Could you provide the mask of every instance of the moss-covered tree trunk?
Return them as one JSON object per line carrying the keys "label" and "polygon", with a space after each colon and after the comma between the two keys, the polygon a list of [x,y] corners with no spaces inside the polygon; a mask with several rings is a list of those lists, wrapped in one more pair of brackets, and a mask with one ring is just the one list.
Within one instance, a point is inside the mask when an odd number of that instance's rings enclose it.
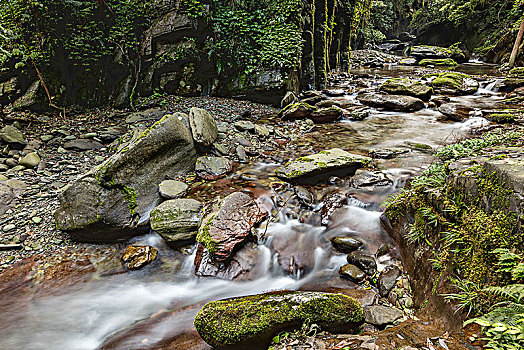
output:
{"label": "moss-covered tree trunk", "polygon": [[315,11],[314,22],[315,22],[314,29],[314,46],[313,46],[315,69],[315,87],[318,89],[323,89],[326,87],[327,79],[327,64],[326,55],[328,19],[328,0],[314,0]]}

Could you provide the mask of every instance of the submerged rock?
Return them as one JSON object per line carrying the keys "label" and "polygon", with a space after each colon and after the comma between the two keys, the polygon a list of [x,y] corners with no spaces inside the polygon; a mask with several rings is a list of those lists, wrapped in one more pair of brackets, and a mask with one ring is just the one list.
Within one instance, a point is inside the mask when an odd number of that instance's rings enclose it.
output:
{"label": "submerged rock", "polygon": [[154,209],[151,213],[150,219],[151,229],[157,232],[170,246],[179,247],[185,245],[194,241],[200,222],[200,212],[203,206],[202,202],[192,199],[173,199],[162,203]]}
{"label": "submerged rock", "polygon": [[234,192],[222,200],[211,213],[208,214],[203,220],[197,236],[197,241],[205,246],[213,261],[218,262],[225,262],[231,257],[235,249],[246,241],[254,225],[262,221],[268,214],[262,211],[251,197],[244,193],[238,192]]}
{"label": "submerged rock", "polygon": [[288,162],[283,166],[279,167],[276,171],[277,176],[283,179],[294,182],[303,183],[316,183],[326,181],[330,175],[342,176],[353,175],[357,169],[366,166],[371,160],[371,158],[350,153],[335,147],[334,149],[324,151],[294,160]]}
{"label": "submerged rock", "polygon": [[479,88],[479,83],[474,79],[470,76],[462,73],[452,72],[446,72],[438,75],[432,82],[432,86],[436,89],[441,93],[458,94],[462,95],[475,93]]}
{"label": "submerged rock", "polygon": [[229,159],[224,157],[220,157],[204,156],[197,159],[195,166],[195,170],[198,176],[206,180],[215,180],[225,176],[229,172],[233,169],[233,162]]}
{"label": "submerged rock", "polygon": [[65,187],[59,195],[60,207],[54,214],[57,228],[69,232],[73,238],[80,241],[99,242],[121,241],[138,234],[148,231],[147,222],[150,210],[159,200],[157,184],[167,177],[175,177],[186,173],[194,168],[196,153],[191,133],[183,119],[185,115],[176,114],[165,116],[151,127],[140,134],[136,135],[115,154],[104,162]]}
{"label": "submerged rock", "polygon": [[387,110],[409,112],[415,111],[425,108],[424,103],[421,99],[409,96],[395,95],[383,95],[367,93],[359,96],[357,98],[362,104],[373,107],[380,108]]}
{"label": "submerged rock", "polygon": [[209,344],[218,349],[267,349],[272,337],[280,331],[298,328],[306,321],[319,325],[323,329],[333,332],[349,332],[354,330],[362,320],[363,314],[362,308],[356,300],[345,295],[315,292],[297,292],[282,291],[222,300],[211,302],[205,305],[195,318],[194,324],[200,336]]}
{"label": "submerged rock", "polygon": [[429,101],[430,98],[433,92],[432,88],[423,83],[408,79],[394,78],[396,79],[389,79],[379,87],[380,90],[389,94],[398,95],[405,95],[414,97],[419,98],[424,101]]}
{"label": "submerged rock", "polygon": [[155,247],[148,246],[130,245],[125,251],[122,259],[125,264],[126,268],[132,270],[139,269],[144,266],[150,263],[156,259],[158,251]]}

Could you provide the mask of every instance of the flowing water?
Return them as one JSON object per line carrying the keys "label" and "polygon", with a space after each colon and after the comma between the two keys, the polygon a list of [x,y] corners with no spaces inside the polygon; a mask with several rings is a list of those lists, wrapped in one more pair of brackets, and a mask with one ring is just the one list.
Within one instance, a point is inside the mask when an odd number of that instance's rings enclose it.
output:
{"label": "flowing water", "polygon": [[[0,307],[2,333],[0,340],[0,349],[96,349],[111,335],[141,320],[146,320],[167,310],[180,310],[174,318],[139,328],[122,347],[126,349],[155,344],[166,338],[189,332],[195,314],[204,302],[221,298],[251,294],[280,289],[306,289],[326,283],[336,287],[351,288],[352,284],[338,277],[338,268],[345,263],[346,256],[333,251],[329,239],[334,236],[350,235],[363,241],[365,250],[373,254],[381,244],[391,242],[380,226],[381,203],[386,197],[402,188],[407,180],[432,161],[431,153],[412,149],[410,145],[416,143],[426,144],[435,149],[466,134],[472,128],[488,124],[484,118],[474,117],[463,123],[443,121],[436,110],[425,109],[415,113],[388,112],[373,110],[367,119],[358,122],[344,121],[338,124],[322,125],[312,132],[295,141],[294,155],[336,147],[363,154],[373,148],[400,147],[411,151],[396,158],[377,161],[377,166],[391,181],[390,185],[358,189],[351,187],[349,183],[339,182],[334,186],[317,188],[320,194],[337,187],[350,193],[353,200],[335,215],[327,227],[319,225],[312,220],[302,223],[284,210],[279,213],[279,219],[267,226],[266,238],[259,240],[254,259],[255,263],[248,281],[234,282],[212,278],[196,278],[193,269],[194,250],[183,254],[170,250],[155,233],[136,238],[137,242],[151,244],[159,249],[159,258],[155,262],[139,271],[116,274],[99,274],[89,280],[53,293],[28,298],[22,297]],[[476,108],[493,108],[501,98],[494,90],[494,80],[485,84],[477,95],[462,97],[453,97],[452,100]],[[251,164],[240,168],[239,172],[272,180],[270,175],[277,164]],[[405,70],[374,71],[378,79],[369,79],[372,84],[379,84],[384,77],[408,74]],[[258,200],[269,208],[273,205],[271,196],[264,192]],[[281,266],[283,260],[294,269],[285,275]],[[471,71],[479,68],[474,64],[464,70]],[[260,237],[266,228],[262,226],[259,230]]]}

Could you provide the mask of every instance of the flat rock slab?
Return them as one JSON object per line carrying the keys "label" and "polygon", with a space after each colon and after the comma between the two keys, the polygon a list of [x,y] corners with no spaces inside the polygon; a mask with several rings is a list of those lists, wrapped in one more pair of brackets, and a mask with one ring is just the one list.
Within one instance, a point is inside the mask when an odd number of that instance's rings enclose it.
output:
{"label": "flat rock slab", "polygon": [[363,94],[357,97],[360,102],[365,105],[377,108],[382,108],[386,110],[396,111],[409,112],[417,111],[425,107],[424,103],[421,99],[409,96],[393,95],[385,95],[366,93],[368,94]]}
{"label": "flat rock slab", "polygon": [[195,318],[194,324],[200,336],[209,344],[218,349],[266,349],[273,336],[284,330],[291,330],[299,327],[306,321],[318,325],[323,329],[334,332],[341,331],[347,332],[355,329],[362,320],[362,306],[355,300],[345,295],[315,292],[300,292],[281,291],[216,301],[206,304]]}
{"label": "flat rock slab", "polygon": [[102,143],[93,140],[83,139],[76,139],[66,142],[63,146],[63,148],[69,150],[80,151],[84,151],[103,148],[104,147]]}
{"label": "flat rock slab", "polygon": [[185,194],[189,186],[185,183],[180,181],[172,180],[164,180],[159,185],[159,192],[162,197],[168,199],[175,199]]}
{"label": "flat rock slab", "polygon": [[211,257],[214,262],[225,262],[231,257],[236,247],[240,246],[247,238],[255,224],[261,222],[268,214],[261,210],[253,199],[247,194],[240,192],[234,192],[219,202],[213,211],[205,217],[198,232],[197,241],[205,246]]}
{"label": "flat rock slab", "polygon": [[341,149],[335,148],[290,161],[276,170],[276,175],[285,180],[292,182],[307,184],[312,184],[322,182],[326,182],[331,175],[342,176],[353,175],[356,170],[367,165],[371,162],[371,158],[347,152]]}
{"label": "flat rock slab", "polygon": [[396,95],[405,95],[414,97],[419,98],[428,102],[433,92],[432,88],[423,83],[409,79],[394,78],[396,79],[388,79],[385,83],[380,86],[380,90],[389,94]]}
{"label": "flat rock slab", "polygon": [[27,140],[20,130],[19,131],[16,127],[9,125],[0,129],[0,140],[1,140],[7,143],[14,144],[18,144],[23,145],[27,144]]}
{"label": "flat rock slab", "polygon": [[198,176],[206,180],[215,180],[225,176],[229,172],[233,169],[233,162],[229,159],[224,157],[220,157],[204,156],[197,159],[195,166],[195,170]]}
{"label": "flat rock slab", "polygon": [[380,305],[374,305],[372,306],[368,306],[364,308],[364,316],[365,322],[378,326],[385,326],[389,324],[392,324],[403,317],[403,314],[401,310]]}

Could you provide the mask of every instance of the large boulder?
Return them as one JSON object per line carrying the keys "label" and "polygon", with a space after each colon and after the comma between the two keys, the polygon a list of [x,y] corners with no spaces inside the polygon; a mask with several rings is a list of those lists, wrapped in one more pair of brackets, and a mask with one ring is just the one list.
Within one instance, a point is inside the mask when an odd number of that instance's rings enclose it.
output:
{"label": "large boulder", "polygon": [[283,108],[280,114],[283,120],[293,120],[310,118],[313,113],[317,110],[317,108],[307,103],[303,102],[298,103],[290,104]]}
{"label": "large boulder", "polygon": [[420,67],[421,66],[437,66],[452,67],[459,66],[457,62],[450,58],[446,58],[444,59],[424,59],[419,62]]}
{"label": "large boulder", "polygon": [[22,158],[20,159],[18,164],[27,168],[33,168],[37,167],[41,160],[40,156],[35,152],[31,152],[26,155]]}
{"label": "large boulder", "polygon": [[174,199],[164,202],[152,210],[150,217],[150,223],[152,230],[156,231],[170,246],[177,247],[185,245],[194,241],[200,222],[200,214],[203,204],[197,200],[191,199]]}
{"label": "large boulder", "polygon": [[479,88],[479,83],[474,79],[470,76],[462,73],[452,72],[448,72],[446,73],[441,73],[432,81],[432,85],[438,92],[443,93],[462,95],[471,94],[475,93]]}
{"label": "large boulder", "polygon": [[460,63],[466,62],[467,60],[466,54],[458,47],[454,46],[447,48],[437,46],[421,45],[411,47],[410,55],[420,60],[425,59],[441,59],[450,58]]}
{"label": "large boulder", "polygon": [[189,116],[189,121],[194,140],[198,144],[207,147],[211,146],[216,139],[218,134],[218,130],[216,122],[209,112],[203,109],[197,108],[191,108]]}
{"label": "large boulder", "polygon": [[229,260],[233,254],[235,249],[242,245],[249,236],[254,225],[260,222],[267,216],[266,212],[261,210],[253,199],[247,194],[240,192],[234,192],[226,197],[216,205],[213,211],[206,216],[203,220],[197,236],[197,241],[205,246],[210,255],[211,259],[215,262],[225,262]]}
{"label": "large boulder", "polygon": [[424,103],[421,99],[409,96],[393,95],[383,95],[377,94],[368,93],[357,96],[357,98],[362,104],[373,107],[380,108],[387,110],[397,111],[408,112],[416,111],[424,108]]}
{"label": "large boulder", "polygon": [[353,298],[340,294],[336,294],[316,292],[300,292],[280,291],[256,295],[215,301],[207,304],[202,308],[195,318],[194,324],[200,336],[209,344],[218,349],[267,349],[272,337],[282,331],[298,328],[305,322],[318,325],[323,329],[333,332],[353,332],[363,319],[363,311],[361,305]]}
{"label": "large boulder", "polygon": [[504,81],[504,84],[513,88],[518,88],[516,87],[524,86],[524,67],[516,67],[511,70],[507,76]]}
{"label": "large boulder", "polygon": [[59,195],[60,207],[54,214],[57,228],[69,232],[73,238],[80,241],[99,242],[121,241],[148,230],[149,211],[159,200],[157,184],[167,177],[175,177],[192,170],[196,159],[196,151],[191,133],[182,114],[175,114],[165,116],[140,134],[136,134],[127,144],[122,145],[118,152],[101,164],[65,187]]}
{"label": "large boulder", "polygon": [[299,183],[316,183],[324,181],[331,175],[344,176],[353,175],[357,169],[366,166],[371,160],[371,158],[350,153],[335,147],[334,149],[324,151],[296,159],[288,162],[284,165],[276,169],[277,176],[288,181]]}
{"label": "large boulder", "polygon": [[415,97],[428,102],[433,92],[432,88],[423,83],[409,79],[395,78],[393,79],[389,79],[384,83],[380,86],[380,90],[389,94],[396,95],[405,95]]}
{"label": "large boulder", "polygon": [[336,106],[330,106],[332,107],[322,108],[318,109],[314,111],[310,117],[310,119],[314,121],[316,123],[328,123],[333,122],[341,118],[343,114],[343,110],[340,108]]}

